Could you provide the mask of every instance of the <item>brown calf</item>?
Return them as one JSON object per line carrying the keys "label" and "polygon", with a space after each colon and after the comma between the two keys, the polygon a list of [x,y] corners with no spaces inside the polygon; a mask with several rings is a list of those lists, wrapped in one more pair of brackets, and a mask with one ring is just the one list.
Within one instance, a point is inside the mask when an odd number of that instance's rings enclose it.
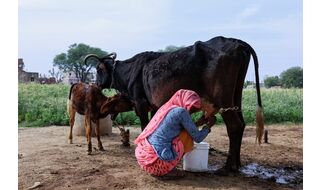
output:
{"label": "brown calf", "polygon": [[71,86],[69,94],[68,108],[70,128],[69,139],[69,143],[72,144],[72,129],[74,124],[75,118],[75,113],[77,112],[80,114],[85,116],[85,123],[86,135],[88,146],[88,154],[90,155],[92,151],[91,134],[92,127],[90,122],[94,122],[96,125],[95,132],[97,137],[98,145],[99,150],[104,151],[100,138],[99,129],[99,119],[104,118],[109,114],[116,115],[120,112],[123,112],[129,109],[128,107],[132,108],[132,104],[130,100],[123,96],[118,94],[114,96],[109,98],[103,95],[100,88],[96,85],[90,85],[82,83],[76,83]]}

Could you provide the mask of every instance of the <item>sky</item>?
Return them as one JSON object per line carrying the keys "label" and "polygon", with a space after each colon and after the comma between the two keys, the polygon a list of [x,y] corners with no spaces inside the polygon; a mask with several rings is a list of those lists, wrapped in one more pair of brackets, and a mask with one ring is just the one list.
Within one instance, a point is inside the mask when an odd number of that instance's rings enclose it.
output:
{"label": "sky", "polygon": [[[229,0],[220,1],[216,0],[133,0],[97,0],[93,1],[85,0],[69,0],[65,1],[47,0],[19,0],[18,5],[18,57],[24,59],[26,71],[47,74],[49,69],[53,68],[53,60],[56,55],[67,51],[69,46],[74,43],[84,43],[93,47],[97,47],[108,52],[116,52],[118,61],[130,58],[136,54],[145,51],[157,51],[169,45],[182,46],[188,46],[193,44],[197,41],[206,41],[216,36],[221,36],[236,38],[246,41],[254,48],[258,56],[261,80],[268,76],[277,76],[288,68],[295,66],[303,67],[302,54],[302,0],[239,0],[235,1]],[[247,75],[247,80],[254,80],[254,68],[251,62]]]}

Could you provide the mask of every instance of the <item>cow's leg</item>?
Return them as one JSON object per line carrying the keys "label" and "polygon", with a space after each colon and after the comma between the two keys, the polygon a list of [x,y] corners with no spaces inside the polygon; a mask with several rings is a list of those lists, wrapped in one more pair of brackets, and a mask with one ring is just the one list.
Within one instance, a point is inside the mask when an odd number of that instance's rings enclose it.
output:
{"label": "cow's leg", "polygon": [[73,142],[73,129],[75,118],[75,113],[76,113],[75,109],[71,108],[69,115],[70,133],[69,131],[69,143],[72,144]]}
{"label": "cow's leg", "polygon": [[151,120],[155,114],[156,114],[157,110],[152,110],[151,113]]}
{"label": "cow's leg", "polygon": [[239,130],[240,135],[236,144],[238,145],[237,150],[239,150],[239,153],[237,154],[236,161],[238,166],[240,167],[241,165],[240,153],[241,149],[242,140],[243,134],[245,127],[245,123],[242,111],[242,95],[244,83],[249,64],[250,58],[250,54],[245,54],[248,52],[242,51],[241,50],[242,53],[238,55],[243,59],[236,59],[239,61],[238,63],[240,66],[238,74],[237,82],[235,88],[234,99],[234,103],[239,109],[240,110],[236,112],[242,124],[241,126],[242,126]]}
{"label": "cow's leg", "polygon": [[104,149],[101,142],[100,137],[100,123],[99,119],[97,120],[96,121],[96,126],[95,131],[98,143],[98,147],[100,151],[104,151]]}
{"label": "cow's leg", "polygon": [[140,114],[141,129],[142,132],[147,125],[149,121],[148,116],[148,111],[146,110],[142,110],[141,112],[140,110],[139,116]]}
{"label": "cow's leg", "polygon": [[241,124],[240,126],[242,126],[238,129],[239,131],[239,136],[236,143],[237,147],[235,148],[240,152],[237,154],[236,161],[238,166],[240,167],[241,165],[240,153],[241,149],[242,139],[244,130],[246,125],[245,124],[245,123],[242,111],[242,102],[241,104],[242,98],[242,88],[243,86],[241,84],[241,89],[236,89],[235,94],[235,101],[234,99],[235,104],[239,109],[236,113],[238,116],[240,120]]}
{"label": "cow's leg", "polygon": [[87,153],[88,151],[88,155],[91,155],[92,151],[91,135],[91,122],[90,117],[87,113],[85,116],[85,123],[86,135],[88,147]]}
{"label": "cow's leg", "polygon": [[226,164],[222,169],[218,170],[217,174],[224,175],[228,175],[229,171],[236,172],[237,172],[240,167],[240,150],[242,137],[244,128],[244,124],[241,120],[237,112],[233,111],[227,111],[221,114],[225,123],[227,127],[227,131],[229,138],[229,150],[227,159]]}
{"label": "cow's leg", "polygon": [[139,116],[141,124],[141,130],[142,132],[147,125],[149,121],[148,116],[148,106],[146,102],[144,101],[140,101],[136,103],[136,114]]}

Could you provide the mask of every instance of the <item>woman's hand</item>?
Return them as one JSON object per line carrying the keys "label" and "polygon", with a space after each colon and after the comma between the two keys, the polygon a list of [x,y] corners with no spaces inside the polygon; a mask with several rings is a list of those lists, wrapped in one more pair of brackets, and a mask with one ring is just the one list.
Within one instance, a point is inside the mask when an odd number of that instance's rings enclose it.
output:
{"label": "woman's hand", "polygon": [[202,116],[202,117],[198,119],[195,123],[198,127],[203,125],[206,124],[210,129],[216,122],[216,117],[214,115],[210,117],[205,117],[205,115]]}
{"label": "woman's hand", "polygon": [[213,127],[216,122],[216,116],[211,117],[206,119],[207,120],[206,124],[209,128]]}

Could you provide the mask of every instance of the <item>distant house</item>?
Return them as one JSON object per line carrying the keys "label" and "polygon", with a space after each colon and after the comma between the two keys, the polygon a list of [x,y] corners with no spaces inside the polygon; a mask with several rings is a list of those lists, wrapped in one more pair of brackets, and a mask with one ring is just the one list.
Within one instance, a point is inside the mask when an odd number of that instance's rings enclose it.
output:
{"label": "distant house", "polygon": [[34,82],[38,83],[39,81],[39,73],[35,72],[28,72],[24,71],[24,63],[22,58],[19,58],[18,61],[18,82],[21,83],[25,83]]}
{"label": "distant house", "polygon": [[[75,76],[77,75],[73,72],[67,72],[65,73],[64,74],[64,75],[62,79],[62,82],[65,84],[71,85],[75,83],[80,82],[80,79]],[[88,82],[90,83],[94,83],[95,81],[95,74],[93,73],[89,73],[87,79]]]}
{"label": "distant house", "polygon": [[[248,85],[244,88],[249,89],[255,89],[256,87],[256,83],[252,83]],[[260,87],[263,88],[265,87],[264,83],[260,83]]]}

